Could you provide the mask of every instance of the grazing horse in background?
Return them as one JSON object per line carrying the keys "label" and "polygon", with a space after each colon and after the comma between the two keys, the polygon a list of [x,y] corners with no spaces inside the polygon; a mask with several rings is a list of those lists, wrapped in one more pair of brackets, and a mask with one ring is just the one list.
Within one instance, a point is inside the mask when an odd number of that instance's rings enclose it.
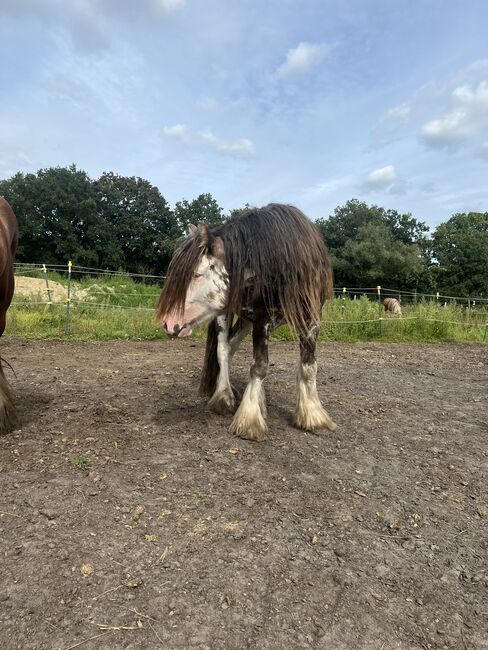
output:
{"label": "grazing horse in background", "polygon": [[386,298],[383,302],[384,308],[385,310],[394,314],[402,315],[402,312],[400,304],[398,300],[394,298]]}
{"label": "grazing horse in background", "polygon": [[[0,196],[0,336],[4,333],[6,322],[6,312],[11,302],[14,290],[14,279],[13,262],[18,240],[17,222],[13,210],[4,198]],[[14,425],[16,417],[15,408],[12,400],[9,386],[3,372],[2,360],[0,356],[0,434],[7,431]]]}
{"label": "grazing horse in background", "polygon": [[266,207],[246,211],[222,224],[190,226],[190,233],[172,259],[157,308],[157,318],[169,336],[187,337],[196,325],[208,322],[207,342],[199,394],[210,396],[209,407],[217,413],[234,413],[236,398],[230,382],[229,368],[231,358],[241,341],[252,327],[253,355],[249,382],[230,426],[230,432],[245,439],[262,440],[266,433],[266,408],[263,384],[268,368],[268,340],[271,331],[285,321],[296,330],[300,341],[300,363],[298,375],[298,392],[294,423],[300,429],[313,430],[324,427],[333,431],[336,426],[320,403],[316,385],[317,366],[315,353],[323,303],[332,295],[332,271],[328,251],[318,230],[297,207],[272,203]]}

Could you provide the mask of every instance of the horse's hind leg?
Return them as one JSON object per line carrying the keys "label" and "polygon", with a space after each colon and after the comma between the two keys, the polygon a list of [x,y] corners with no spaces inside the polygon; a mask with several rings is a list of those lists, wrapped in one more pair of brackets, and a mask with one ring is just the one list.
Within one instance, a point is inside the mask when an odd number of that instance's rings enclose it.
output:
{"label": "horse's hind leg", "polygon": [[294,419],[294,423],[298,428],[311,431],[324,427],[332,431],[336,429],[336,425],[322,406],[318,394],[316,385],[317,365],[315,353],[316,347],[316,340],[318,333],[319,325],[312,325],[308,332],[302,332],[300,335],[300,361],[298,375],[298,392],[296,409]]}
{"label": "horse's hind leg", "polygon": [[0,434],[7,432],[16,424],[16,412],[11,395],[10,388],[4,374],[1,359],[0,362]]}
{"label": "horse's hind leg", "polygon": [[246,388],[238,409],[230,426],[230,433],[245,439],[260,441],[264,440],[267,430],[265,396],[263,382],[267,374],[268,364],[268,339],[270,323],[268,317],[264,314],[256,314],[253,326],[253,361],[250,372],[250,380]]}

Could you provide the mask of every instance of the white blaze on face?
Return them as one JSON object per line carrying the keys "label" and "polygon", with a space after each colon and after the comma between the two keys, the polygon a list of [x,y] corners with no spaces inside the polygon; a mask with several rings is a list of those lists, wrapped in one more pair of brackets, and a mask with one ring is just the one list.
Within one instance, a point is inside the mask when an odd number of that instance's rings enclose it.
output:
{"label": "white blaze on face", "polygon": [[170,334],[176,334],[180,337],[188,336],[196,325],[207,322],[226,309],[228,296],[229,278],[223,262],[210,254],[203,254],[193,276],[187,291],[183,312],[174,312],[165,319],[167,330]]}

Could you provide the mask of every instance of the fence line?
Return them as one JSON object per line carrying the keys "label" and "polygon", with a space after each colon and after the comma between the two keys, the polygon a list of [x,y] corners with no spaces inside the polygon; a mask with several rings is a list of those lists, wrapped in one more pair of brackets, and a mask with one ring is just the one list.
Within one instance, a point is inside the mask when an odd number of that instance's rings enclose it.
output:
{"label": "fence line", "polygon": [[[154,313],[156,300],[160,290],[154,282],[151,287],[138,283],[133,286],[145,287],[143,291],[125,291],[121,286],[114,289],[101,290],[98,286],[84,286],[82,295],[77,295],[77,289],[73,289],[72,274],[78,274],[82,276],[98,276],[101,280],[108,277],[134,279],[145,279],[163,281],[165,276],[132,273],[72,265],[15,263],[15,270],[18,275],[23,274],[28,276],[34,274],[45,283],[45,287],[39,289],[39,294],[47,299],[33,300],[16,298],[12,305],[18,308],[33,306],[38,307],[45,306],[52,317],[55,309],[58,316],[60,307],[65,309],[64,328],[65,336],[70,334],[70,320],[73,316],[85,313],[91,308],[95,310],[115,310],[128,313]],[[488,298],[475,297],[445,296],[439,293],[431,294],[387,288],[377,287],[336,287],[334,291],[336,298],[353,298],[365,296],[377,303],[378,317],[353,320],[340,319],[334,320],[323,319],[323,328],[350,327],[374,324],[378,325],[380,338],[383,334],[384,323],[402,323],[420,321],[461,327],[467,336],[478,337],[477,328],[485,328],[482,337],[486,341],[488,330],[487,313]],[[459,316],[462,320],[445,320],[441,318],[428,318],[419,314],[399,316],[387,315],[383,316],[383,298],[393,295],[410,303],[412,298],[425,299],[440,307],[440,300],[459,304],[451,313],[445,312],[446,317]],[[67,296],[54,298],[54,286],[48,272],[62,274],[68,274],[62,279],[63,287],[67,288]],[[360,309],[362,317],[372,315],[370,309]],[[376,328],[364,328],[364,334],[369,337]],[[343,302],[341,311],[345,317],[346,302]],[[112,304],[112,299],[117,303],[129,302],[133,304]],[[409,330],[402,330],[408,335]]]}
{"label": "fence line", "polygon": [[[476,303],[488,303],[488,297],[476,296],[472,297],[462,296],[453,296],[437,293],[421,293],[423,292],[396,289],[380,286],[381,294],[389,294],[401,296],[419,298],[428,298],[438,300],[443,300]],[[167,277],[164,275],[159,275],[135,273],[90,267],[79,265],[72,265],[71,269],[74,274],[83,275],[114,276],[136,278],[144,278],[162,281]],[[16,271],[32,272],[34,273],[51,271],[59,273],[68,273],[68,264],[53,264],[31,263],[16,262],[14,265]],[[335,287],[333,292],[339,296],[351,294],[378,295],[378,286],[374,287]]]}

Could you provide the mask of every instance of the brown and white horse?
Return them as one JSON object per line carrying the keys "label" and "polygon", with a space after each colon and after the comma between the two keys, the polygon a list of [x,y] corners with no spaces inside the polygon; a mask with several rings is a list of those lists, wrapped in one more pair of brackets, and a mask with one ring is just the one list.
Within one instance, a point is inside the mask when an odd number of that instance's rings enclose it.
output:
{"label": "brown and white horse", "polygon": [[252,209],[219,225],[190,227],[189,235],[175,254],[170,264],[167,277],[157,308],[157,318],[166,332],[173,337],[187,337],[196,325],[208,322],[207,343],[199,393],[210,397],[209,408],[218,413],[234,413],[237,400],[230,382],[230,361],[241,341],[252,327],[253,359],[250,371],[250,380],[229,429],[234,435],[253,440],[263,440],[267,431],[265,398],[263,384],[268,368],[268,341],[270,332],[285,321],[298,332],[300,344],[297,403],[294,418],[295,425],[301,429],[312,430],[325,427],[333,431],[337,427],[321,405],[316,386],[317,366],[315,352],[323,302],[332,295],[332,271],[328,251],[318,230],[297,207],[279,204],[271,204],[260,209]]}
{"label": "brown and white horse", "polygon": [[[13,262],[18,240],[17,222],[13,210],[4,198],[0,196],[0,336],[4,333],[6,322],[6,312],[11,302],[14,290],[14,279]],[[10,389],[4,374],[1,356],[0,358],[0,433],[4,433],[12,427],[16,419],[15,408],[11,396]]]}

